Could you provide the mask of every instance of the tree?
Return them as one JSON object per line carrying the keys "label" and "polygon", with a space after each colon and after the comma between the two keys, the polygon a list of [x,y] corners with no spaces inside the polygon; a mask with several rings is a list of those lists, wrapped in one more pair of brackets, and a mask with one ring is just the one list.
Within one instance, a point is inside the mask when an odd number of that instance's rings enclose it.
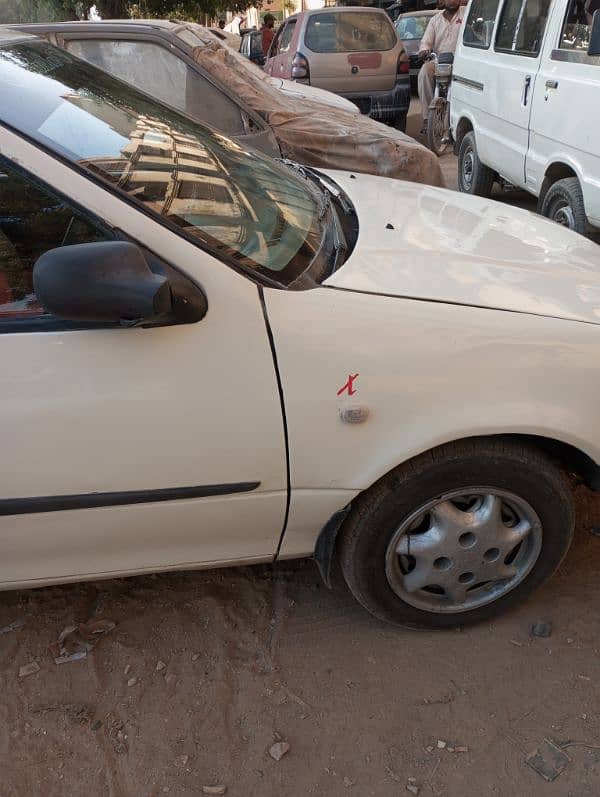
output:
{"label": "tree", "polygon": [[252,6],[259,8],[262,4],[261,0],[139,0],[139,8],[140,16],[163,18],[172,18],[197,21],[204,17],[215,18],[220,13],[227,11],[235,13],[245,10]]}
{"label": "tree", "polygon": [[42,22],[77,18],[73,4],[69,2],[70,8],[65,5],[62,0],[4,0],[0,4],[0,23],[6,23],[19,22],[23,23],[32,22]]}
{"label": "tree", "polygon": [[12,23],[41,22],[84,19],[88,17],[90,6],[95,5],[102,18],[128,18],[133,10],[141,17],[172,18],[197,21],[206,17],[213,18],[226,11],[238,12],[243,11],[252,6],[261,7],[261,0],[138,0],[135,4],[130,0],[0,0],[0,23]]}
{"label": "tree", "polygon": [[101,16],[107,19],[120,19],[130,17],[129,8],[130,4],[125,0],[97,0],[97,2],[89,2],[89,6],[90,6],[95,4]]}

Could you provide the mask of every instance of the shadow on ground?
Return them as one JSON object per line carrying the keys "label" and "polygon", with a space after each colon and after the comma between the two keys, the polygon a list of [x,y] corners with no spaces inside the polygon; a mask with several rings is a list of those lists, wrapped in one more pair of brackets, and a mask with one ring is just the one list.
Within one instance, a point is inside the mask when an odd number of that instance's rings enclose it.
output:
{"label": "shadow on ground", "polygon": [[[597,585],[600,540],[587,531],[598,520],[596,499],[582,488],[578,489],[579,531],[570,555],[550,583],[521,608],[491,624],[445,632],[416,632],[388,627],[368,617],[339,585],[333,593],[324,588],[311,561],[274,566],[153,576],[1,594],[0,627],[22,618],[24,628],[0,636],[0,675],[2,686],[0,757],[3,763],[2,797],[84,795],[143,796],[201,794],[203,785],[226,784],[228,796],[364,795],[398,797],[414,779],[422,795],[543,795],[547,797],[598,795],[600,785],[600,744]],[[48,648],[66,625],[101,617],[117,623],[85,660],[56,666]],[[525,764],[525,757],[547,737],[565,747],[571,761],[557,780],[549,784]],[[553,634],[547,639],[531,638],[528,628],[539,619],[553,623]],[[278,763],[267,752],[277,739],[290,743],[290,752]],[[36,661],[40,670],[19,680],[19,666]]]}

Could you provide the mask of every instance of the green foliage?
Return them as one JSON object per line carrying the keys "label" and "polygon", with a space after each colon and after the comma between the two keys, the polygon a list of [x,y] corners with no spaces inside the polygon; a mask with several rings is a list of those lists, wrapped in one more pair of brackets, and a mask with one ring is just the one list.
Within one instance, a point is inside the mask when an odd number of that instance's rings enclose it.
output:
{"label": "green foliage", "polygon": [[91,6],[95,4],[101,16],[106,19],[125,18],[130,16],[163,18],[202,21],[205,17],[214,18],[225,11],[240,12],[252,6],[261,7],[261,0],[138,0],[134,3],[129,0],[95,0],[0,0],[0,23],[22,22],[43,22],[82,19],[86,19]]}
{"label": "green foliage", "polygon": [[252,6],[260,7],[262,3],[258,0],[140,0],[137,5],[139,17],[151,17],[200,21],[206,16],[213,18],[226,11],[236,13],[247,9]]}
{"label": "green foliage", "polygon": [[71,19],[77,19],[74,2],[70,0],[1,0],[0,5],[0,23],[23,22],[38,22],[59,21]]}

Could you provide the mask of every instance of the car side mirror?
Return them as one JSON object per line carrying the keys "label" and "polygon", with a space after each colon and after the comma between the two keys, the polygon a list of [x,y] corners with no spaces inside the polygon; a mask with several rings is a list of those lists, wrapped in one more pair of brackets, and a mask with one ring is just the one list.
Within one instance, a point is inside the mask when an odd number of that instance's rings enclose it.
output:
{"label": "car side mirror", "polygon": [[33,272],[34,289],[38,299],[47,311],[61,319],[77,322],[100,323],[119,323],[123,325],[135,325],[169,316],[173,309],[172,290],[167,276],[152,271],[141,248],[132,243],[124,241],[109,241],[66,246],[47,251],[36,261]]}
{"label": "car side mirror", "polygon": [[590,34],[588,50],[588,55],[592,56],[596,56],[600,55],[600,12],[598,10],[594,12]]}

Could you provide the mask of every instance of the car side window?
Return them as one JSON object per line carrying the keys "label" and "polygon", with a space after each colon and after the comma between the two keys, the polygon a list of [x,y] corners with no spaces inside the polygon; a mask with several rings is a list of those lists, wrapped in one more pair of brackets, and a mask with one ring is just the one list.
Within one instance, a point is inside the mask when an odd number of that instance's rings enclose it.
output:
{"label": "car side window", "polygon": [[244,119],[241,108],[221,90],[183,60],[159,44],[145,41],[84,39],[66,41],[66,48],[75,55],[97,66],[183,112],[230,135],[242,135],[245,131]]}
{"label": "car side window", "polygon": [[495,50],[530,57],[537,57],[540,51],[546,25],[551,0],[506,0],[503,7],[496,37]]}
{"label": "car side window", "polygon": [[254,31],[250,36],[250,57],[253,58],[261,57],[263,55],[262,40],[262,31]]}
{"label": "car side window", "polygon": [[109,240],[114,236],[69,202],[5,159],[0,156],[0,330],[7,321],[29,319],[47,315],[35,296],[33,284],[33,270],[36,260],[46,251],[63,246]]}
{"label": "car side window", "polygon": [[292,20],[287,23],[282,33],[278,43],[277,54],[285,53],[289,50],[294,33],[296,24],[296,20]]}
{"label": "car side window", "polygon": [[[281,37],[285,29],[285,25],[277,30],[274,36],[269,52],[268,57],[273,57],[279,54],[279,49]],[[261,52],[262,50],[262,36],[261,38]]]}
{"label": "car side window", "polygon": [[465,25],[463,35],[463,43],[465,46],[486,49],[490,47],[493,29],[499,5],[499,0],[472,0],[471,6],[469,12]]}
{"label": "car side window", "polygon": [[564,50],[576,51],[587,55],[593,14],[592,4],[596,5],[594,0],[571,0],[568,6],[563,25],[560,38],[559,49]]}

